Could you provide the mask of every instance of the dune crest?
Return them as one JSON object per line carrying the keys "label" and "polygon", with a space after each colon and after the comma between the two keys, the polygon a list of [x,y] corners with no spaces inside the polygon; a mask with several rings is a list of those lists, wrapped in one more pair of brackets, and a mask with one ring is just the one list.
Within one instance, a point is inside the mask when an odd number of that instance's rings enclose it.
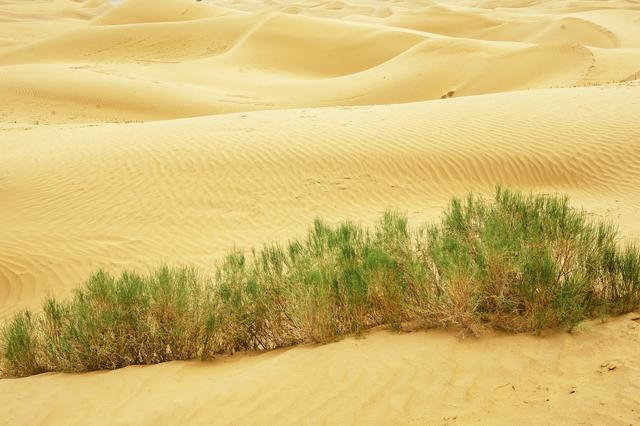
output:
{"label": "dune crest", "polygon": [[[438,99],[450,93],[459,96],[545,88],[582,86],[627,81],[637,77],[640,46],[633,41],[628,29],[638,11],[629,5],[627,19],[609,7],[599,11],[596,6],[553,10],[516,6],[494,10],[490,4],[438,6],[390,3],[380,18],[380,9],[355,3],[331,2],[315,5],[279,3],[219,2],[127,0],[114,8],[105,3],[76,3],[75,11],[90,11],[82,23],[30,43],[3,42],[0,32],[0,96],[10,100],[0,113],[6,121],[63,123],[76,122],[156,120],[268,109],[402,103]],[[81,109],[83,114],[53,116],[52,111]],[[82,96],[64,95],[68,87],[76,83]],[[63,16],[70,10],[67,3],[55,2]],[[168,111],[162,99],[175,99],[175,107]],[[94,18],[97,9],[104,12]]]}

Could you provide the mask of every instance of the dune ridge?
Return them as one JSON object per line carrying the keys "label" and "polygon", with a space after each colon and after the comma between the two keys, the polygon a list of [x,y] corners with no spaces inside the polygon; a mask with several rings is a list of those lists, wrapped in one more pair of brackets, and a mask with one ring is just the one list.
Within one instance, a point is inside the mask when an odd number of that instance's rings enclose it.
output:
{"label": "dune ridge", "polygon": [[[159,120],[253,110],[398,103],[437,99],[450,93],[461,96],[542,88],[579,86],[627,81],[637,74],[640,46],[629,35],[630,18],[605,8],[600,15],[592,10],[524,13],[520,7],[495,12],[487,6],[428,6],[424,7],[392,6],[384,19],[366,14],[355,4],[340,4],[340,10],[353,8],[354,14],[334,18],[318,12],[318,5],[298,5],[306,13],[289,13],[277,4],[244,7],[242,2],[213,4],[173,0],[159,4],[145,0],[128,0],[64,32],[29,43],[11,44],[0,50],[0,93],[13,107],[0,109],[5,121],[46,122]],[[62,95],[73,81],[83,98]],[[84,116],[57,115],[58,110],[84,110]],[[162,99],[177,99],[170,111]],[[113,111],[101,110],[103,104],[114,105]],[[97,8],[103,12],[109,5],[100,3]],[[633,8],[628,12],[640,17]]]}

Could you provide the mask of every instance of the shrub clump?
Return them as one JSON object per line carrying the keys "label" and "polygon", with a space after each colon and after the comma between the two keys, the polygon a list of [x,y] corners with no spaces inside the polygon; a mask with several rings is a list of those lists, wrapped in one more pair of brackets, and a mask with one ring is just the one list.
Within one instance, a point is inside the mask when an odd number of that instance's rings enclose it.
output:
{"label": "shrub clump", "polygon": [[417,321],[426,327],[460,327],[475,333],[486,326],[519,332],[561,327],[571,329],[585,318],[630,312],[640,306],[640,252],[636,246],[619,246],[616,229],[610,224],[590,221],[585,213],[571,208],[566,197],[531,195],[498,188],[491,202],[472,195],[451,201],[440,222],[410,230],[405,215],[387,211],[372,230],[347,222],[333,227],[317,219],[304,239],[292,241],[285,246],[274,244],[246,254],[235,250],[217,265],[214,273],[206,277],[194,269],[161,267],[149,275],[126,272],[116,277],[100,270],[67,301],[46,300],[41,312],[22,311],[5,324],[0,333],[0,358],[4,374],[23,376],[48,371],[85,371],[197,358],[206,359],[236,351],[269,349],[305,342],[322,342],[384,324],[397,329],[405,321]]}

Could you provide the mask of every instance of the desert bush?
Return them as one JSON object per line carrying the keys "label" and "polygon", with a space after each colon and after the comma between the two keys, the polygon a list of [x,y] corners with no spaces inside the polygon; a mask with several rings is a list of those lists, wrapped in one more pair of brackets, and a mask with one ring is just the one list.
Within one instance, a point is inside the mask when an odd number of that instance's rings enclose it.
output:
{"label": "desert bush", "polygon": [[3,371],[8,374],[18,376],[36,374],[46,371],[42,363],[39,358],[43,350],[37,336],[36,323],[31,312],[27,311],[23,311],[15,315],[12,320],[5,325],[2,331],[2,351]]}
{"label": "desert bush", "polygon": [[274,244],[245,253],[235,250],[219,263],[209,277],[189,267],[170,268],[165,265],[148,274],[125,272],[117,277],[99,270],[66,301],[46,300],[41,312],[22,311],[4,324],[0,333],[0,359],[4,374],[22,376],[48,371],[85,371],[196,358],[206,359],[238,351],[263,350],[305,342],[325,342],[383,324],[398,330],[405,321],[420,322],[426,327],[454,327],[477,334],[488,326],[522,333],[560,327],[571,329],[586,318],[618,314],[637,309],[640,303],[640,252],[635,245],[619,246],[615,227],[609,223],[592,221],[585,212],[571,208],[566,197],[523,194],[499,187],[491,201],[470,194],[466,199],[453,199],[439,222],[410,230],[405,216],[397,212],[386,212],[371,230],[350,222],[333,226],[316,219],[305,238],[282,245]]}
{"label": "desert bush", "polygon": [[[489,203],[471,195],[465,201],[453,200],[440,224],[428,227],[425,244],[429,251],[428,261],[436,272],[437,287],[444,290],[445,311],[456,312],[460,309],[463,320],[450,320],[455,324],[466,326],[468,322],[489,322],[491,326],[517,331],[539,330],[543,328],[564,326],[571,328],[586,317],[596,313],[623,312],[638,306],[638,250],[632,246],[621,249],[616,242],[617,232],[610,223],[591,223],[585,212],[570,208],[567,197],[528,195],[498,188],[493,202]],[[435,316],[441,319],[446,316],[440,307]]]}

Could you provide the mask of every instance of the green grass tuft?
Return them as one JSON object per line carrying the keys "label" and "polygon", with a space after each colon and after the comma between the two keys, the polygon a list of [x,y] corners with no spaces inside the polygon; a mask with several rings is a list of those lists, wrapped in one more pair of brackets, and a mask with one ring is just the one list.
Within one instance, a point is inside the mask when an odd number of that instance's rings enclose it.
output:
{"label": "green grass tuft", "polygon": [[476,334],[486,327],[522,332],[561,327],[571,329],[586,318],[626,313],[640,306],[640,251],[637,246],[621,247],[617,242],[617,231],[611,224],[590,221],[584,212],[570,208],[567,197],[527,195],[498,187],[492,202],[472,195],[451,201],[440,222],[410,230],[405,215],[387,211],[371,230],[348,222],[333,227],[317,219],[304,239],[292,241],[285,246],[275,244],[245,254],[235,250],[219,263],[211,276],[203,276],[194,269],[161,267],[149,275],[126,272],[117,277],[99,270],[68,301],[46,300],[41,312],[22,311],[5,324],[0,333],[0,360],[4,374],[22,376],[48,371],[88,371],[175,360],[204,359],[238,351],[271,349],[303,342],[324,342],[384,324],[398,330],[405,321],[419,321],[426,327],[458,327]]}

